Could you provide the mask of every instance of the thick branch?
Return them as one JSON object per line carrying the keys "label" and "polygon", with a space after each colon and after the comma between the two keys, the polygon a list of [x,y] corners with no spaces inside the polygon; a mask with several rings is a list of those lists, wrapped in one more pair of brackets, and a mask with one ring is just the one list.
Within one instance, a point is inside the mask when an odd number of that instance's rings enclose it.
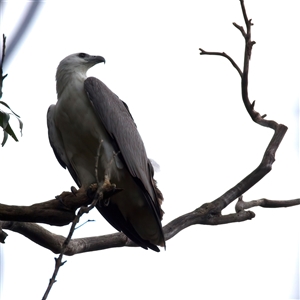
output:
{"label": "thick branch", "polygon": [[[168,224],[163,228],[165,239],[169,240],[182,230],[192,225],[200,224],[209,225],[214,225],[225,224],[235,222],[239,222],[251,219],[255,216],[253,212],[245,211],[239,213],[235,213],[224,216],[215,216],[210,214],[210,209],[206,208],[200,208],[190,213],[180,216]],[[36,224],[30,223],[3,221],[0,221],[0,227],[19,233],[23,235],[39,245],[46,248],[55,253],[61,253],[62,248],[66,238],[60,235],[57,235]],[[106,249],[111,248],[129,246],[137,246],[122,233],[116,233],[107,235],[74,239],[70,240],[65,250],[64,254],[69,256],[81,253]]]}
{"label": "thick branch", "polygon": [[258,167],[241,181],[236,185],[226,192],[221,196],[212,202],[216,204],[216,209],[215,213],[219,213],[227,206],[233,201],[240,197],[243,194],[251,188],[258,182],[266,175],[271,171],[273,162],[275,161],[275,154],[287,130],[287,127],[283,125],[278,125],[278,126],[265,152],[262,160]]}
{"label": "thick branch", "polygon": [[7,221],[32,222],[43,223],[51,225],[61,226],[69,224],[75,217],[75,210],[84,205],[88,205],[91,201],[85,194],[78,194],[77,196],[69,192],[64,192],[55,199],[40,203],[35,204],[30,206],[13,206],[8,205],[0,204],[0,220]]}
{"label": "thick branch", "polygon": [[[64,192],[55,199],[29,206],[13,206],[0,204],[0,220],[7,221],[32,222],[33,223],[43,223],[51,225],[62,226],[66,225],[73,221],[75,217],[75,211],[80,207],[89,205],[93,199],[93,193],[97,191],[97,186],[91,186],[87,193],[79,190],[73,193],[69,192]],[[104,192],[104,200],[110,197],[121,190],[115,189],[114,191]]]}
{"label": "thick branch", "polygon": [[[62,248],[65,241],[66,237],[59,235],[53,233],[45,229],[41,226],[37,224],[31,223],[16,222],[6,221],[0,221],[0,225],[4,229],[10,230],[21,234],[28,238],[32,241],[41,246],[48,249],[56,254],[61,253]],[[126,246],[127,237],[122,233],[118,233],[101,236],[91,237],[72,239],[69,243],[65,250],[64,254],[69,256],[81,253],[105,249],[109,248],[120,247]]]}
{"label": "thick branch", "polygon": [[[252,211],[245,211],[245,209],[256,206],[259,206],[267,208],[295,206],[300,204],[300,199],[286,200],[277,201],[273,200],[262,199],[245,202],[240,198],[236,206],[236,213],[225,215],[215,214],[216,208],[214,202],[210,203],[205,203],[194,211],[183,215],[175,219],[163,227],[163,229],[166,240],[173,238],[176,234],[190,226],[199,224],[206,225],[219,225],[250,220],[256,216]],[[23,235],[39,245],[46,248],[55,253],[61,253],[63,245],[66,239],[65,237],[53,233],[36,224],[19,222],[0,221],[0,227],[19,233]],[[102,250],[112,248],[128,246],[128,247],[137,246],[122,233],[118,233],[100,236],[72,239],[68,244],[65,250],[64,254],[70,256],[81,253]]]}

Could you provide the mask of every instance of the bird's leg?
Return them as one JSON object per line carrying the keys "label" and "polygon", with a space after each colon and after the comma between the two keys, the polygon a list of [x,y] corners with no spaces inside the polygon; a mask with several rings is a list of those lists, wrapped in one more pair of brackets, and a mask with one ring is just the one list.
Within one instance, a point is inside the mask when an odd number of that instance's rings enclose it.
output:
{"label": "bird's leg", "polygon": [[110,202],[110,197],[119,192],[123,190],[122,189],[118,189],[114,183],[113,185],[110,181],[109,171],[110,167],[109,167],[113,160],[113,157],[111,160],[108,164],[107,170],[104,174],[104,180],[100,182],[99,179],[98,169],[99,163],[100,154],[103,141],[103,140],[99,139],[99,146],[98,146],[96,158],[95,163],[95,177],[97,182],[93,184],[91,184],[87,192],[88,195],[91,199],[92,197],[90,196],[94,195],[94,199],[98,199],[98,202],[100,206],[105,207],[103,206],[108,206]]}
{"label": "bird's leg", "polygon": [[97,154],[95,164],[95,175],[98,186],[98,187],[100,186],[99,182],[98,171],[99,161],[100,155],[100,151],[102,146],[103,140],[101,139],[99,139],[99,145],[97,150]]}
{"label": "bird's leg", "polygon": [[94,199],[98,198],[101,206],[108,206],[110,202],[110,198],[114,196],[116,194],[122,191],[124,189],[118,188],[117,189],[116,185],[111,183],[109,179],[108,175],[105,175],[105,180],[100,183],[95,183],[91,184],[87,190],[87,194],[90,199]]}
{"label": "bird's leg", "polygon": [[99,186],[98,184],[97,194],[102,196],[101,197],[99,200],[100,206],[101,206],[105,207],[109,205],[110,201],[110,197],[108,198],[104,198],[103,193],[104,195],[104,191],[110,192],[114,192],[116,185],[115,184],[111,184],[109,179],[108,175],[105,175],[104,180],[104,181],[100,187]]}

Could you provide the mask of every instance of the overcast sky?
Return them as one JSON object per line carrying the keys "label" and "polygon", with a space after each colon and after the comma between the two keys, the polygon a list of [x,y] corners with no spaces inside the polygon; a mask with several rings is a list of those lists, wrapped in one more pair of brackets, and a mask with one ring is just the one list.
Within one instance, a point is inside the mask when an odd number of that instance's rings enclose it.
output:
{"label": "overcast sky", "polygon": [[[107,63],[95,66],[88,73],[100,79],[128,104],[145,144],[149,156],[160,164],[160,172],[155,176],[164,195],[164,225],[175,218],[219,197],[257,167],[273,134],[272,130],[255,125],[245,111],[241,98],[239,74],[223,57],[199,56],[199,47],[209,51],[225,51],[242,67],[244,39],[232,22],[244,25],[239,1],[107,1],[98,1],[44,1],[37,17],[4,70],[10,75],[4,81],[3,98],[21,117],[24,124],[23,136],[17,144],[11,138],[0,152],[2,194],[1,203],[20,205],[27,205],[52,199],[75,184],[68,172],[59,165],[48,142],[46,115],[48,106],[56,102],[55,75],[57,65],[67,55],[78,51],[105,57]],[[154,299],[299,299],[299,261],[300,207],[282,209],[253,208],[256,218],[247,222],[212,227],[201,225],[188,228],[167,242],[167,250],[156,253],[138,248],[113,249],[67,257],[48,299]],[[258,43],[254,46],[250,68],[249,97],[256,102],[256,110],[279,123],[287,125],[289,129],[277,152],[273,170],[260,182],[243,196],[246,201],[264,197],[281,200],[299,198],[299,29],[299,1],[247,1],[246,6],[249,17],[253,19],[252,38]],[[0,300],[29,299],[41,299],[53,271],[55,254],[12,232],[6,231],[9,235],[2,247],[4,266]],[[6,34],[8,43],[29,2],[25,1],[4,2],[4,10],[0,12],[1,32]],[[113,233],[113,229],[95,210],[81,220],[92,219],[96,220],[76,230],[75,237],[92,236]],[[47,226],[51,231],[66,235],[70,227],[58,228]],[[232,204],[223,213],[230,213],[235,210]],[[11,121],[16,133],[18,124]]]}

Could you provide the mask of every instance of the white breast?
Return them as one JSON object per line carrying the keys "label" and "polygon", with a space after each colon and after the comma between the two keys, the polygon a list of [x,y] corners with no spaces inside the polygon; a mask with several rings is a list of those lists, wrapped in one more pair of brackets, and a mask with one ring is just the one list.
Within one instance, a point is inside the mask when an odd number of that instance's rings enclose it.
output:
{"label": "white breast", "polygon": [[60,131],[65,148],[67,157],[80,180],[82,186],[87,187],[92,183],[96,183],[95,171],[97,151],[101,142],[98,171],[99,175],[99,180],[103,180],[104,175],[114,176],[118,173],[116,167],[122,167],[121,161],[116,165],[116,160],[118,163],[118,158],[114,159],[114,155],[116,151],[113,147],[111,138],[102,124],[94,112],[93,108],[84,90],[84,77],[73,76],[61,94],[56,105],[56,110],[54,118],[56,126]]}

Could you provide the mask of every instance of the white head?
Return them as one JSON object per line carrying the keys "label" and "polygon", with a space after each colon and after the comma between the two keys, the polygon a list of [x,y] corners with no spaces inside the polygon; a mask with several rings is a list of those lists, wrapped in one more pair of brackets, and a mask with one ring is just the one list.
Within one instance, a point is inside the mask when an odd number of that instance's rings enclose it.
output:
{"label": "white head", "polygon": [[66,57],[59,63],[56,74],[56,84],[57,94],[60,95],[62,91],[68,82],[73,76],[80,77],[85,80],[87,70],[96,64],[103,62],[105,63],[105,59],[100,56],[94,56],[84,53],[76,53],[70,55]]}

